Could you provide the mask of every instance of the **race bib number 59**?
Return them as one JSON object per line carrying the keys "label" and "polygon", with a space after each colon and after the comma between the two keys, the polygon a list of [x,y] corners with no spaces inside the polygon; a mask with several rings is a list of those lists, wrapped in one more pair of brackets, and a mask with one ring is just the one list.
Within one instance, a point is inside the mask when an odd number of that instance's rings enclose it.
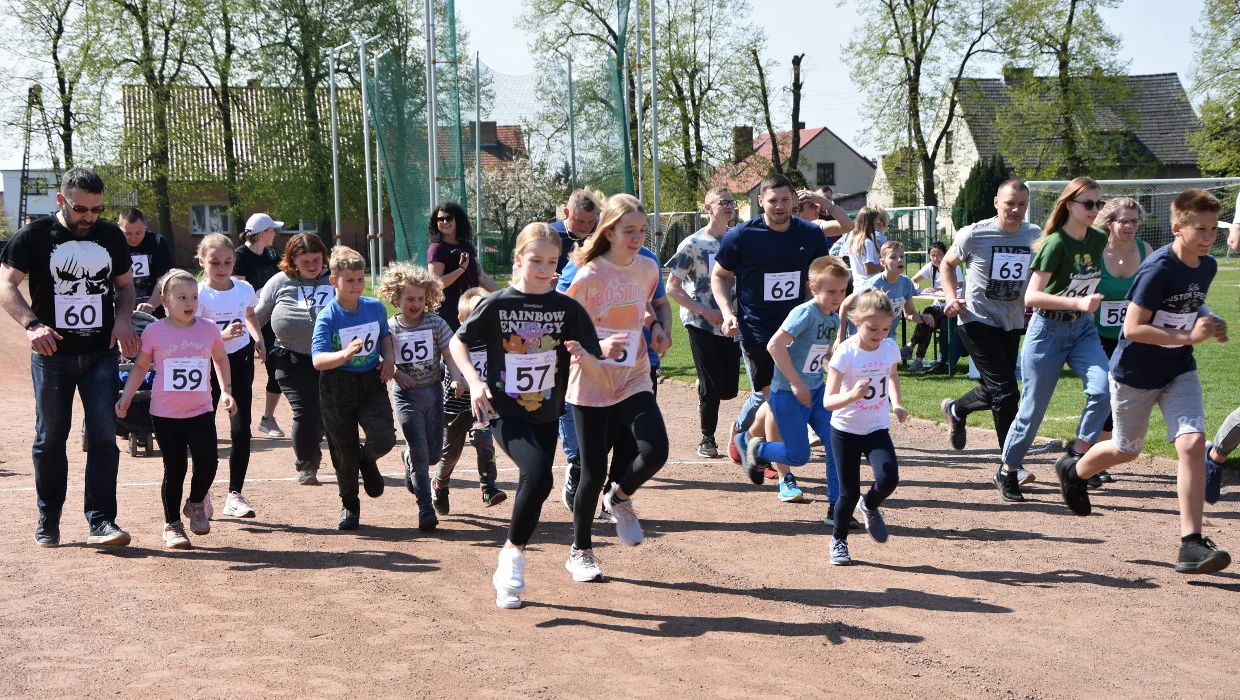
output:
{"label": "race bib number 59", "polygon": [[525,354],[505,354],[505,392],[512,394],[521,394],[543,392],[555,386],[556,356],[555,350],[541,353]]}
{"label": "race bib number 59", "polygon": [[163,391],[168,392],[191,392],[206,391],[210,389],[210,383],[208,371],[209,359],[205,357],[193,357],[189,358],[166,358],[163,364]]}

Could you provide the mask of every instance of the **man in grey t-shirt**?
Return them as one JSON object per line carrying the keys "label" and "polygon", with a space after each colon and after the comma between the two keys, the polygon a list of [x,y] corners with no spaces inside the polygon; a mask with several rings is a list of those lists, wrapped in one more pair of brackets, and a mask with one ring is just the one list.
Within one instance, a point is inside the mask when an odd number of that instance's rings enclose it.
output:
{"label": "man in grey t-shirt", "polygon": [[[1040,228],[1024,221],[1029,199],[1029,189],[1022,181],[1012,179],[1001,184],[994,200],[998,216],[961,229],[941,265],[941,278],[947,303],[944,310],[947,316],[959,316],[961,338],[980,374],[980,383],[958,400],[944,399],[941,405],[952,446],[959,450],[966,446],[966,418],[973,411],[990,409],[994,418],[999,446],[1003,445],[1020,403],[1016,374],[1020,338],[1024,328],[1024,293],[1029,281],[1033,242],[1040,233]],[[964,298],[956,298],[956,268],[962,263],[966,265]],[[1021,483],[1032,481],[1033,475],[1024,471]]]}

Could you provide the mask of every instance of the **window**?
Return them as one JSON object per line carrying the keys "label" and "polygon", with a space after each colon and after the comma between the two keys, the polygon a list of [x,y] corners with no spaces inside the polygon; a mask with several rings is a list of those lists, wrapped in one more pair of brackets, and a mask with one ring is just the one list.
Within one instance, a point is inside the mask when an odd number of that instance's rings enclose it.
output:
{"label": "window", "polygon": [[47,177],[40,177],[32,176],[25,179],[25,183],[24,194],[30,196],[47,196],[49,187]]}
{"label": "window", "polygon": [[289,220],[281,230],[282,233],[290,234],[294,234],[306,232],[311,233],[317,233],[317,223],[311,219],[300,219],[296,220]]}
{"label": "window", "polygon": [[227,204],[192,204],[190,208],[190,235],[199,236],[214,233],[223,233],[227,235],[231,230]]}
{"label": "window", "polygon": [[821,162],[816,164],[817,174],[816,181],[818,186],[835,186],[835,163],[825,163]]}

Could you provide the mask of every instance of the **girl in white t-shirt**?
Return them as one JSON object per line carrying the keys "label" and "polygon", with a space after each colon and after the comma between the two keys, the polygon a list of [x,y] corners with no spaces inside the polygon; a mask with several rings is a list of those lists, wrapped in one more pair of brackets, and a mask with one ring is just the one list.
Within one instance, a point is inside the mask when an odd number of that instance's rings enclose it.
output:
{"label": "girl in white t-shirt", "polygon": [[[848,519],[840,514],[851,514],[860,500],[863,520],[871,537],[880,544],[888,540],[888,529],[877,507],[895,490],[899,480],[896,456],[888,430],[892,409],[901,423],[908,417],[902,405],[897,367],[901,359],[898,344],[887,337],[895,314],[885,292],[871,287],[857,296],[850,318],[856,329],[856,334],[837,344],[830,361],[823,405],[832,412],[832,446],[840,482],[840,496],[835,505],[836,518],[831,547],[831,565],[852,564],[847,545]],[[860,498],[860,462],[864,454],[873,469],[875,479],[864,499]]]}
{"label": "girl in white t-shirt", "polygon": [[[209,234],[201,240],[196,257],[203,270],[203,281],[199,283],[197,316],[213,322],[219,331],[229,360],[232,391],[238,408],[230,417],[229,489],[223,509],[224,515],[241,518],[254,518],[256,513],[242,493],[250,458],[252,389],[255,357],[265,362],[265,346],[255,312],[258,301],[254,288],[246,281],[233,278],[235,252],[232,243],[223,234]],[[212,374],[212,394],[213,406],[219,402],[221,394],[218,382]],[[207,511],[213,512],[208,494]]]}

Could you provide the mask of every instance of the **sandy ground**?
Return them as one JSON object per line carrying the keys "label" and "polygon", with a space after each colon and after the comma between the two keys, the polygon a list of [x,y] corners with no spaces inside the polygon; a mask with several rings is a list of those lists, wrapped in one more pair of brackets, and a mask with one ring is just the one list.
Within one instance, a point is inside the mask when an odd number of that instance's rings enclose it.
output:
{"label": "sandy ground", "polygon": [[[753,487],[730,461],[696,458],[696,398],[690,386],[666,383],[659,394],[672,439],[671,462],[636,499],[649,539],[637,549],[618,546],[612,525],[598,521],[596,545],[607,583],[575,584],[563,567],[570,540],[569,514],[553,494],[529,551],[525,609],[498,610],[490,580],[512,502],[486,509],[464,464],[453,485],[453,512],[433,535],[418,532],[413,498],[402,486],[398,450],[382,461],[388,493],[363,503],[363,529],[347,534],[334,529],[339,506],[333,481],[317,488],[296,485],[289,441],[256,438],[247,493],[259,514],[255,520],[218,519],[189,553],[162,549],[158,458],[121,457],[120,524],[135,536],[131,547],[111,550],[86,546],[81,508],[82,456],[71,439],[71,478],[60,549],[39,549],[31,541],[36,512],[30,456],[34,414],[27,354],[17,327],[5,321],[0,353],[11,358],[0,375],[6,421],[0,428],[0,502],[13,528],[0,544],[0,696],[238,697],[381,696],[597,696],[1056,697],[1240,697],[1237,669],[1240,570],[1191,579],[1171,569],[1178,543],[1173,464],[1146,460],[1118,474],[1120,481],[1095,495],[1095,515],[1077,519],[1060,502],[1047,455],[1029,461],[1039,479],[1025,504],[1003,504],[988,480],[997,458],[994,433],[970,431],[970,450],[951,452],[942,427],[922,420],[894,428],[903,483],[884,508],[893,537],[883,546],[858,533],[850,539],[855,567],[830,567],[820,451],[799,473],[811,503],[778,503],[774,486]],[[1207,534],[1240,551],[1240,494],[1231,474],[1221,502],[1207,509]],[[501,457],[503,488],[515,489],[515,469]],[[226,483],[216,482],[216,508],[221,509]],[[283,402],[277,417],[286,429],[292,424]]]}

